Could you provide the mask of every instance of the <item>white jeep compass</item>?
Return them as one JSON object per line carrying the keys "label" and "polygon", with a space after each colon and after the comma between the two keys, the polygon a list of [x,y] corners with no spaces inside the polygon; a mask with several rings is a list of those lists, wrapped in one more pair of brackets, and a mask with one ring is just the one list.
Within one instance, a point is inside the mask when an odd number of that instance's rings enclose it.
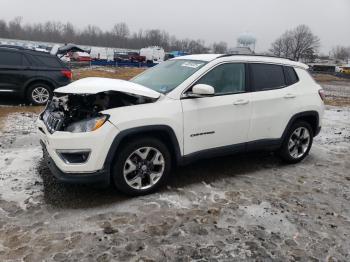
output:
{"label": "white jeep compass", "polygon": [[306,65],[285,59],[261,56],[204,54],[180,57],[161,63],[128,81],[99,78],[85,78],[55,90],[55,95],[38,119],[38,126],[45,157],[52,173],[57,179],[65,182],[114,184],[120,191],[132,195],[145,194],[155,190],[166,181],[173,166],[186,163],[192,160],[227,154],[261,149],[275,151],[287,162],[294,163],[301,161],[309,152],[313,139],[320,131],[323,112],[323,93],[321,88],[308,73]]}

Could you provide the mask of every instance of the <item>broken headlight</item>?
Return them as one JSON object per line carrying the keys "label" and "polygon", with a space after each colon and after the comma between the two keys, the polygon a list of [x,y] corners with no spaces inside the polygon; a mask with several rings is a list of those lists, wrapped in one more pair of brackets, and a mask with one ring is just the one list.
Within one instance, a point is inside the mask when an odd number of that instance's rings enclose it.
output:
{"label": "broken headlight", "polygon": [[108,115],[102,115],[97,117],[96,117],[79,121],[71,124],[66,127],[65,130],[66,131],[74,133],[88,132],[96,130],[102,126],[108,119]]}

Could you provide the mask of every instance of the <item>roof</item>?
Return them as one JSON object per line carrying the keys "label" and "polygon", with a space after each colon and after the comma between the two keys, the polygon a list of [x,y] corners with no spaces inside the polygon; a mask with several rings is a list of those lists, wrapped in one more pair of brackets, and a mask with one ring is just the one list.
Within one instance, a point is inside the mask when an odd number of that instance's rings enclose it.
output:
{"label": "roof", "polygon": [[204,61],[208,62],[213,60],[223,55],[221,54],[199,54],[195,55],[189,55],[177,57],[173,58],[173,59],[177,60],[178,59],[195,60]]}
{"label": "roof", "polygon": [[259,55],[246,55],[228,54],[224,55],[220,54],[200,54],[196,55],[192,55],[184,56],[173,58],[174,59],[198,60],[208,62],[212,61],[216,59],[220,59],[220,61],[228,61],[255,62],[260,62],[265,63],[280,64],[295,67],[299,67],[305,69],[309,68],[308,67],[307,65],[299,62],[294,61],[284,58],[275,57]]}
{"label": "roof", "polygon": [[35,54],[34,55],[38,54],[42,55],[46,55],[53,56],[49,54],[51,53],[45,52],[47,51],[35,50],[19,46],[2,45],[0,45],[0,49],[11,50],[19,51],[24,52],[31,54]]}

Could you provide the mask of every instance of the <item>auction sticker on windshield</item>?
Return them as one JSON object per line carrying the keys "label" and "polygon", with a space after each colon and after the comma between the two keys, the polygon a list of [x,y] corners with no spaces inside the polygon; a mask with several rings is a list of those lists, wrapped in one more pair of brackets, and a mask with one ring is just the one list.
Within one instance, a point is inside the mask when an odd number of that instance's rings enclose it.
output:
{"label": "auction sticker on windshield", "polygon": [[180,66],[193,68],[195,69],[203,65],[204,63],[189,62],[185,62]]}

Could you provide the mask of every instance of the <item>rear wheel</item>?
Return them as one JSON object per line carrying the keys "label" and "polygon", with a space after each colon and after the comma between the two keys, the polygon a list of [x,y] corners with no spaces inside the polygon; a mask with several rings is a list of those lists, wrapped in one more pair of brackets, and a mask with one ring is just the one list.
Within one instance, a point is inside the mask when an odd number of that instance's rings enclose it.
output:
{"label": "rear wheel", "polygon": [[280,149],[279,154],[283,160],[289,163],[295,163],[299,162],[305,158],[308,154],[311,148],[313,140],[313,131],[310,125],[306,122],[302,121],[298,121],[292,125],[287,134]]}
{"label": "rear wheel", "polygon": [[28,88],[27,94],[27,98],[30,103],[36,105],[45,105],[48,101],[48,100],[52,98],[53,93],[51,89],[47,84],[41,83],[37,83],[32,85]]}
{"label": "rear wheel", "polygon": [[120,151],[118,151],[113,170],[113,178],[115,186],[124,193],[130,195],[144,195],[153,192],[166,182],[169,176],[171,165],[171,159],[169,151],[165,145],[160,140],[153,138],[140,138],[122,147]]}

